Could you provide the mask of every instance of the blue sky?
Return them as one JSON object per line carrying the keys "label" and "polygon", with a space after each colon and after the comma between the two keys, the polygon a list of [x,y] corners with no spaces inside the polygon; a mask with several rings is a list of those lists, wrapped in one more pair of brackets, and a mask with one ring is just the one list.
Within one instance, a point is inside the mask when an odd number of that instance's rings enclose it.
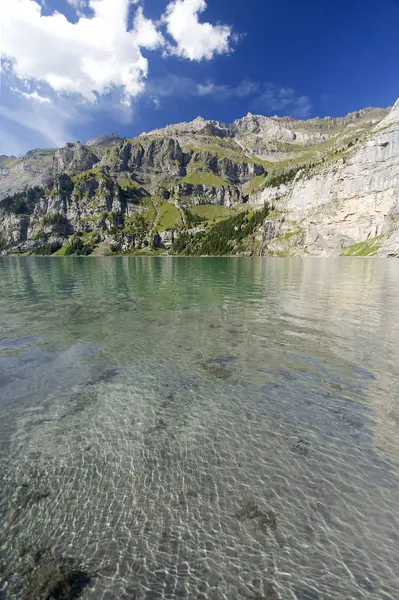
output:
{"label": "blue sky", "polygon": [[8,0],[2,7],[2,60],[0,114],[0,154],[21,154],[34,147],[58,146],[69,140],[85,140],[111,131],[130,136],[175,122],[192,119],[197,116],[229,122],[250,112],[268,115],[292,115],[299,118],[318,116],[340,116],[364,106],[386,106],[394,103],[399,94],[399,0],[334,0],[306,0],[300,3],[288,0],[151,0]]}

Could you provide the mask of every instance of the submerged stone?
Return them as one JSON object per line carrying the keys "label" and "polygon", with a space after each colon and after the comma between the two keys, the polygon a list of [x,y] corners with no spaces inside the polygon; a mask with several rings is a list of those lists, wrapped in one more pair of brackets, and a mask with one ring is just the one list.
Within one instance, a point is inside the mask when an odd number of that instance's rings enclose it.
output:
{"label": "submerged stone", "polygon": [[46,550],[37,552],[34,558],[35,564],[28,574],[26,580],[22,596],[22,600],[74,600],[78,598],[91,581],[91,577],[87,572],[77,569],[74,564],[73,560],[65,558],[56,558],[50,551]]}
{"label": "submerged stone", "polygon": [[201,363],[202,368],[215,377],[221,379],[227,379],[231,377],[233,373],[231,369],[226,366],[231,363],[230,357],[216,357]]}
{"label": "submerged stone", "polygon": [[295,441],[291,448],[291,451],[297,454],[302,456],[307,457],[309,453],[309,449],[310,445],[308,441],[303,439],[298,439],[300,440]]}
{"label": "submerged stone", "polygon": [[236,513],[237,518],[240,520],[246,520],[255,521],[258,527],[263,533],[267,533],[270,529],[274,532],[276,530],[277,522],[276,518],[271,512],[267,512],[259,507],[259,505],[252,500],[248,500],[244,505],[241,510]]}
{"label": "submerged stone", "polygon": [[154,426],[147,431],[148,435],[149,434],[161,431],[167,428],[167,424],[163,419],[159,419]]}

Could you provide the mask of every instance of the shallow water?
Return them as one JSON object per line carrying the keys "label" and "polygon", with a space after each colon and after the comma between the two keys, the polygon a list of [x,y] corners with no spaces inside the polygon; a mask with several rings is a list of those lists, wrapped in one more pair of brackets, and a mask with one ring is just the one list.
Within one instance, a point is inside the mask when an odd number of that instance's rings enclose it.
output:
{"label": "shallow water", "polygon": [[92,577],[80,596],[84,600],[200,598],[238,600],[396,599],[399,591],[399,262],[386,260],[118,258],[2,258],[0,266],[0,598],[20,598],[35,565],[33,555],[46,548],[55,557],[69,557]]}

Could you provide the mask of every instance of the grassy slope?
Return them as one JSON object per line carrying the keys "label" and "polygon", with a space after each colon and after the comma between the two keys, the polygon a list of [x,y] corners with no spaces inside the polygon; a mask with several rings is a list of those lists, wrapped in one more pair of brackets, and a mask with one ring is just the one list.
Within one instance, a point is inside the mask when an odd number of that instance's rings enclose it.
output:
{"label": "grassy slope", "polygon": [[213,173],[209,171],[199,171],[192,171],[185,176],[182,180],[185,183],[196,185],[225,186],[223,187],[229,186],[229,183]]}
{"label": "grassy slope", "polygon": [[360,242],[352,245],[346,248],[345,251],[339,256],[355,256],[359,257],[360,256],[364,257],[371,256],[376,256],[378,250],[380,246],[381,238],[379,235],[378,237],[370,239],[364,242]]}
{"label": "grassy slope", "polygon": [[182,223],[179,210],[177,208],[174,204],[166,201],[161,201],[157,203],[158,217],[155,223],[155,228],[159,231],[163,231],[174,228],[182,228]]}
{"label": "grassy slope", "polygon": [[[328,131],[332,136],[327,140],[311,147],[290,145],[285,149],[288,153],[294,146],[298,154],[294,157],[287,157],[275,162],[265,161],[257,157],[248,155],[235,140],[209,137],[199,138],[193,143],[184,145],[186,151],[190,149],[199,152],[208,152],[240,162],[254,162],[264,165],[268,172],[267,176],[258,176],[243,186],[243,193],[248,194],[272,182],[275,176],[290,170],[295,170],[302,165],[314,164],[310,170],[311,175],[329,163],[349,154],[354,148],[359,140],[374,129],[378,132],[378,125],[358,122],[343,132]],[[183,227],[181,214],[175,205],[156,196],[144,198],[133,212],[142,214],[149,227],[153,226],[159,231]],[[215,224],[223,221],[243,210],[243,206],[234,208],[230,208],[223,206],[204,205],[188,207],[191,212],[201,218],[202,227],[207,230]],[[181,181],[194,184],[226,186],[230,184],[211,172],[205,164],[198,162],[189,163],[187,175]],[[344,250],[342,256],[371,256],[376,254],[379,246],[378,239],[354,245]],[[28,158],[8,161],[12,167],[23,160],[29,164],[50,164],[55,149],[38,149]],[[100,167],[74,175],[72,179],[76,184],[83,178],[92,176],[99,177]],[[139,183],[127,177],[120,184],[122,189],[137,188],[141,187]],[[151,139],[139,139],[140,143],[149,143]],[[55,253],[62,256],[64,247]],[[290,232],[286,235],[287,239],[295,234]]]}

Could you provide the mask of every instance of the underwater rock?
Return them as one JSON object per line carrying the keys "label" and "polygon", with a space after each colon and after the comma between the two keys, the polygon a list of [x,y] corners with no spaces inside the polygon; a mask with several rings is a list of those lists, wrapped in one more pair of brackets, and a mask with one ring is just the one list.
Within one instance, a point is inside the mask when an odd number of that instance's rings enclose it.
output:
{"label": "underwater rock", "polygon": [[57,558],[48,550],[37,552],[34,558],[35,563],[32,569],[28,573],[22,595],[22,600],[74,600],[78,598],[91,581],[91,577],[87,572],[77,569],[72,559],[62,558]]}
{"label": "underwater rock", "polygon": [[302,439],[298,439],[300,440],[295,441],[291,448],[291,451],[299,455],[306,457],[308,456],[309,452],[310,443],[306,440]]}
{"label": "underwater rock", "polygon": [[159,419],[155,425],[147,431],[147,434],[155,433],[155,432],[164,430],[167,426],[167,424],[163,419]]}
{"label": "underwater rock", "polygon": [[188,498],[197,498],[201,495],[200,494],[199,490],[195,489],[190,489],[185,492],[180,492],[178,500],[178,504],[181,506],[186,506]]}
{"label": "underwater rock", "polygon": [[110,381],[119,375],[119,370],[115,368],[108,368],[104,370],[103,370],[98,373],[96,373],[91,377],[89,381],[86,385],[95,385],[99,383],[106,383]]}
{"label": "underwater rock", "polygon": [[264,584],[264,593],[257,593],[256,592],[254,596],[251,596],[251,600],[279,600],[280,597],[271,583],[268,583]]}
{"label": "underwater rock", "polygon": [[18,505],[24,508],[31,508],[35,504],[49,497],[51,492],[47,489],[31,489],[28,483],[23,483],[18,491],[17,497],[17,501]]}
{"label": "underwater rock", "polygon": [[202,368],[215,377],[221,379],[227,379],[231,377],[232,373],[231,369],[226,367],[226,362],[228,362],[221,357],[217,357],[219,358],[209,359],[208,361],[201,363]]}
{"label": "underwater rock", "polygon": [[66,411],[60,418],[62,419],[67,418],[72,415],[85,411],[89,407],[95,404],[98,400],[98,393],[90,390],[84,390],[78,392],[71,396],[67,397]]}
{"label": "underwater rock", "polygon": [[239,520],[248,520],[256,522],[258,528],[264,533],[268,533],[269,530],[276,531],[277,522],[276,518],[271,512],[267,512],[261,509],[253,500],[248,500],[244,505],[242,509],[235,514]]}

